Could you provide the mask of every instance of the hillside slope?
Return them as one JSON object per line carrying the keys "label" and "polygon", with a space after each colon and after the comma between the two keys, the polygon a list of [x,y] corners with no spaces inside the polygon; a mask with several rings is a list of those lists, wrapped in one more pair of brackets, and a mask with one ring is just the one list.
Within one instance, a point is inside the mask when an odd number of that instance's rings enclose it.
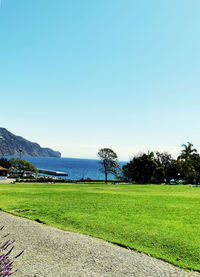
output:
{"label": "hillside slope", "polygon": [[61,157],[61,153],[57,151],[55,151],[49,148],[41,148],[39,144],[31,142],[27,140],[20,136],[17,136],[13,134],[6,129],[0,127],[0,155],[6,156],[10,156],[14,155],[18,156],[19,154],[19,149],[23,150],[22,151],[22,156],[43,157]]}

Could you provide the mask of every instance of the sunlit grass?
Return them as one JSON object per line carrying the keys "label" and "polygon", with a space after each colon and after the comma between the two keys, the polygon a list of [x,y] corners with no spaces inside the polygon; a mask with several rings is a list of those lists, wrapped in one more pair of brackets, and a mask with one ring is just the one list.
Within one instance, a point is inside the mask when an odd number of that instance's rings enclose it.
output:
{"label": "sunlit grass", "polygon": [[9,212],[32,219],[39,219],[49,225],[58,227],[63,229],[87,234],[127,246],[163,259],[181,267],[200,270],[200,188],[190,186],[146,185],[117,185],[91,184],[0,184],[0,208],[5,211]]}

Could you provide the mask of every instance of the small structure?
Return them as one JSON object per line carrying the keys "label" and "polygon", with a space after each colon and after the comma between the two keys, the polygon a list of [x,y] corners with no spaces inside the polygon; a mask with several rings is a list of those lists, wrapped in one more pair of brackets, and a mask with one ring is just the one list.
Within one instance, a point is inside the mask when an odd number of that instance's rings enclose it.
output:
{"label": "small structure", "polygon": [[8,173],[8,169],[4,168],[0,166],[0,177],[7,177]]}

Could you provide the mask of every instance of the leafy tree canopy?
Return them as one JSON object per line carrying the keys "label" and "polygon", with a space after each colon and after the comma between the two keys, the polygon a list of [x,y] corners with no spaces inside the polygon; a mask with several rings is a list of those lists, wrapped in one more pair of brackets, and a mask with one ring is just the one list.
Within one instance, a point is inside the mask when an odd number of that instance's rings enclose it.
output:
{"label": "leafy tree canopy", "polygon": [[105,174],[105,183],[107,183],[108,178],[108,174],[117,175],[119,168],[119,164],[118,166],[117,159],[118,159],[117,155],[112,149],[108,148],[103,148],[98,151],[98,156],[100,159],[100,163],[102,167],[102,168],[99,170]]}
{"label": "leafy tree canopy", "polygon": [[13,171],[14,169],[14,171],[19,173],[19,175],[23,177],[24,173],[27,172],[37,173],[37,168],[31,163],[25,160],[19,159],[18,157],[17,159],[13,158],[9,161],[11,162],[11,167]]}
{"label": "leafy tree canopy", "polygon": [[158,165],[155,159],[154,154],[155,153],[151,152],[147,154],[144,153],[134,157],[130,162],[123,166],[123,174],[126,179],[132,182],[140,183],[144,184],[149,183],[151,183],[152,179],[152,178],[158,167]]}
{"label": "leafy tree canopy", "polygon": [[9,169],[11,166],[11,162],[8,160],[4,158],[1,158],[0,161],[0,166],[5,167],[3,168]]}

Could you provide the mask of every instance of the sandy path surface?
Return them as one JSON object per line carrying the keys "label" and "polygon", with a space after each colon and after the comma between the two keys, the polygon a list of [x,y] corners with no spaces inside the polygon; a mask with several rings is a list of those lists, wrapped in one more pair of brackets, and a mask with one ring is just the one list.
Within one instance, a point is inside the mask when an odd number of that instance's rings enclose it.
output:
{"label": "sandy path surface", "polygon": [[75,276],[105,277],[110,276],[121,277],[125,276],[146,277],[162,276],[165,277],[200,277],[200,274],[196,272],[187,272],[174,266],[146,255],[124,249],[98,239],[83,235],[64,231],[44,225],[22,218],[11,215],[6,213],[0,212],[0,226],[5,225],[4,233],[9,232],[11,238],[16,239],[15,248],[15,253],[25,250],[24,254],[16,260],[15,265],[19,270],[14,276],[19,277],[56,277]]}

